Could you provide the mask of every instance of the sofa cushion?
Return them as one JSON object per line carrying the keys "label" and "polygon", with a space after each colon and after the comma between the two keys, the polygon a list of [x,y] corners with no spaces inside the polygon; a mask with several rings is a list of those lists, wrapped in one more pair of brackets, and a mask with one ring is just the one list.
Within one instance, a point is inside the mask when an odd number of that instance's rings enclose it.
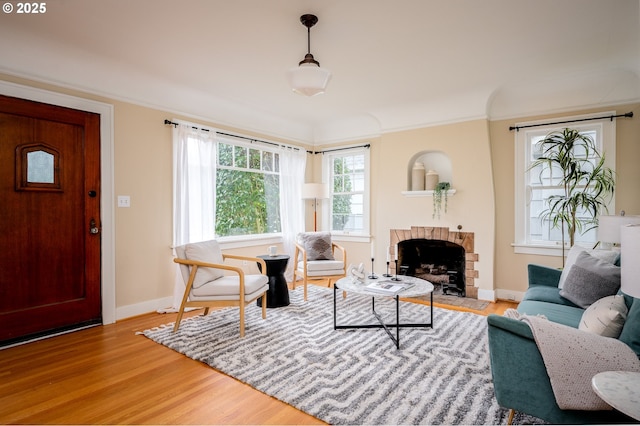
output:
{"label": "sofa cushion", "polygon": [[585,310],[579,325],[579,329],[585,331],[607,337],[618,338],[626,319],[628,310],[623,296],[619,295],[615,295],[602,298],[594,303]]}
{"label": "sofa cushion", "polygon": [[569,306],[574,307],[578,307],[573,303],[559,295],[560,290],[556,287],[550,287],[546,285],[531,285],[525,293],[523,300],[530,300],[546,302]]}
{"label": "sofa cushion", "polygon": [[551,321],[573,327],[577,328],[584,312],[582,308],[546,302],[530,300],[520,302],[517,309],[520,314],[533,315],[543,315]]}
{"label": "sofa cushion", "polygon": [[298,234],[298,243],[303,247],[306,252],[307,257],[307,261],[318,260],[334,260],[332,249],[331,232],[308,232]]}
{"label": "sofa cushion", "polygon": [[627,318],[620,334],[619,339],[631,347],[640,359],[640,299],[635,298],[628,313]]}
{"label": "sofa cushion", "polygon": [[620,288],[620,267],[616,266],[609,262],[596,258],[585,252],[580,252],[574,264],[567,275],[563,287],[560,291],[560,295],[581,307],[586,308],[596,301],[604,297],[615,294]]}

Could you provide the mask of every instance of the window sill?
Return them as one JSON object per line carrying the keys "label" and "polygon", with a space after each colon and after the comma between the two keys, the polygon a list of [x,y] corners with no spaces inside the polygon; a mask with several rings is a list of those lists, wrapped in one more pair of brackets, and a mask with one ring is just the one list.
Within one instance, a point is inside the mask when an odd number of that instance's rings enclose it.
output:
{"label": "window sill", "polygon": [[333,233],[332,231],[332,240],[336,241],[353,242],[359,242],[370,243],[371,239],[371,236],[362,234]]}
{"label": "window sill", "polygon": [[245,236],[238,236],[220,237],[216,239],[219,244],[221,249],[229,249],[268,245],[283,243],[282,234],[278,233],[276,234],[268,234]]}
{"label": "window sill", "polygon": [[[510,244],[514,249],[514,253],[519,254],[528,254],[548,256],[553,256],[558,257],[563,256],[563,251],[561,245],[549,245],[535,244],[515,243]],[[568,253],[570,249],[567,245],[564,250],[564,255],[565,257]],[[588,249],[592,248],[587,246],[586,246],[579,244]]]}

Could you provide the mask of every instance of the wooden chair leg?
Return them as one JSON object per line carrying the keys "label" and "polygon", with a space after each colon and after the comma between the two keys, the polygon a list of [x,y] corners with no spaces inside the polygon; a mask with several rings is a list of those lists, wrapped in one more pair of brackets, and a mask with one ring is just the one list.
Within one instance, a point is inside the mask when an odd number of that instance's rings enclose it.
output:
{"label": "wooden chair leg", "polygon": [[245,319],[244,314],[245,308],[245,304],[244,300],[240,300],[239,306],[240,310],[239,314],[240,316],[240,337],[244,337],[245,333]]}
{"label": "wooden chair leg", "polygon": [[515,410],[514,409],[510,409],[508,418],[507,423],[507,425],[512,425],[512,422],[515,414]]}
{"label": "wooden chair leg", "polygon": [[174,323],[173,333],[177,332],[178,329],[184,312],[184,307],[181,307],[178,313],[178,315],[175,324]]}
{"label": "wooden chair leg", "polygon": [[266,315],[267,299],[267,292],[265,291],[262,297],[262,318],[265,319],[266,319]]}
{"label": "wooden chair leg", "polygon": [[305,275],[303,278],[304,296],[303,300],[306,301],[307,301],[307,278]]}

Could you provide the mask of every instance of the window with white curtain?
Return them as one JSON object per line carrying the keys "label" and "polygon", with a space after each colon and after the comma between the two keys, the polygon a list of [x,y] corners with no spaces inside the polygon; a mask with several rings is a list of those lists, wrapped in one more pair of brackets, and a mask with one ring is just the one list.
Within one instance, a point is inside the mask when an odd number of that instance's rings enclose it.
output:
{"label": "window with white curtain", "polygon": [[224,136],[211,129],[203,129],[191,123],[176,123],[174,135],[174,244],[178,245],[216,238],[222,242],[234,242],[254,240],[263,242],[275,238],[284,243],[304,227],[303,204],[301,191],[306,161],[306,151],[294,147],[277,144],[246,142],[239,137]]}
{"label": "window with white curtain", "polygon": [[[561,131],[565,128],[571,128],[591,137],[596,144],[600,153],[604,153],[607,166],[615,171],[615,120],[605,119],[534,127],[517,131],[515,135],[515,239],[514,248],[516,253],[555,255],[562,255],[562,229],[553,228],[549,221],[542,221],[539,217],[540,213],[549,207],[545,200],[551,195],[564,193],[558,183],[561,176],[558,171],[544,166],[539,166],[535,169],[531,169],[531,165],[540,155],[537,149],[537,143],[545,138],[549,133]],[[597,241],[596,229],[592,229],[582,234],[576,233],[576,243],[588,247],[593,246]],[[557,121],[580,120],[594,116],[564,117]],[[518,123],[519,127],[538,123]],[[609,113],[599,113],[598,118]],[[614,208],[612,200],[610,210]]]}
{"label": "window with white curtain", "polygon": [[365,147],[358,147],[349,149],[324,153],[324,181],[329,184],[330,196],[328,206],[329,228],[334,235],[353,235],[368,236],[369,232],[369,150]]}
{"label": "window with white curtain", "polygon": [[280,233],[282,229],[280,210],[280,157],[278,152],[265,147],[243,143],[220,137],[217,145],[216,196],[216,235],[221,237]]}

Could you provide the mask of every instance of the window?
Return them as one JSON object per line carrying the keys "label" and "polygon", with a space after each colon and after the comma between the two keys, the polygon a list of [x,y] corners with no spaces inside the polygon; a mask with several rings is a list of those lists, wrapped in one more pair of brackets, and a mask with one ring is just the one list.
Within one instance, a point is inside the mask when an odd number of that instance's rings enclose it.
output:
{"label": "window", "polygon": [[368,236],[369,232],[369,150],[365,147],[350,149],[324,153],[324,164],[325,182],[329,183],[330,197],[326,212],[329,219],[329,229],[336,235],[353,235]]}
{"label": "window", "polygon": [[280,161],[279,154],[261,147],[233,142],[226,139],[219,139],[217,156],[216,185],[216,220],[215,229],[216,235],[222,237],[277,233],[281,232],[280,203]]}
{"label": "window", "polygon": [[300,196],[299,188],[304,180],[307,151],[296,147],[223,134],[210,128],[200,128],[197,124],[184,122],[168,122],[173,125],[173,181],[174,245],[178,246],[192,242],[216,239],[226,248],[232,248],[281,242],[286,245],[304,226],[303,203]]}
{"label": "window", "polygon": [[57,192],[62,191],[62,185],[60,177],[61,171],[61,155],[55,148],[42,144],[37,143],[18,146],[16,150],[16,189],[20,191],[26,191],[30,190],[41,191],[52,191]]}
{"label": "window", "polygon": [[[551,132],[560,131],[567,127],[578,130],[582,134],[590,136],[596,144],[601,154],[605,153],[606,165],[615,171],[615,120],[606,119],[536,127],[519,130],[515,136],[516,147],[515,188],[515,253],[562,255],[562,231],[558,228],[553,228],[551,222],[539,219],[540,213],[548,208],[546,200],[549,196],[564,193],[558,185],[561,176],[558,171],[547,166],[539,166],[534,169],[530,169],[533,162],[540,156],[536,144]],[[596,230],[592,229],[582,234],[576,233],[576,243],[589,247],[594,245],[597,240]],[[580,120],[590,116],[564,118],[557,121]],[[615,209],[612,200],[609,210]],[[519,123],[520,126],[537,123]],[[601,112],[598,116],[605,115]]]}

